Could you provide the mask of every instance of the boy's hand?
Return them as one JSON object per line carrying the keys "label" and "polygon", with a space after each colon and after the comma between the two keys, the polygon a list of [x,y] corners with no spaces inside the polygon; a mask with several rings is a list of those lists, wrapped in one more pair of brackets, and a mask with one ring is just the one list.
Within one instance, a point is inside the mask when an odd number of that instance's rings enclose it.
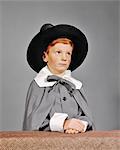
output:
{"label": "boy's hand", "polygon": [[75,134],[79,133],[79,131],[74,129],[69,129],[65,130],[65,133],[70,134]]}
{"label": "boy's hand", "polygon": [[73,119],[65,120],[64,126],[64,130],[68,130],[69,129],[68,133],[69,132],[74,132],[71,130],[70,129],[76,130],[80,132],[84,132],[84,128],[85,126],[79,119],[71,118]]}

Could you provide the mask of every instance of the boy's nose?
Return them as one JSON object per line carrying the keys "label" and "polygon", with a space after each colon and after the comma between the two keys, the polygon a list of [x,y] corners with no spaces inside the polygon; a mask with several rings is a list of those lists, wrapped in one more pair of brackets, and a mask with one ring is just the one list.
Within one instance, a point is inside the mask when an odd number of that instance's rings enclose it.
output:
{"label": "boy's nose", "polygon": [[67,59],[67,55],[66,54],[62,54],[62,60],[66,61]]}

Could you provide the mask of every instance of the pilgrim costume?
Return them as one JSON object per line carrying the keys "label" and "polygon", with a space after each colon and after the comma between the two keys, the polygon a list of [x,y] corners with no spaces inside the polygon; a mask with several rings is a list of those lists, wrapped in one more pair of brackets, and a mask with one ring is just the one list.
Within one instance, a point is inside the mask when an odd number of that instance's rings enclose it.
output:
{"label": "pilgrim costume", "polygon": [[[80,30],[73,26],[65,24],[61,24],[53,26],[52,24],[44,24],[41,28],[39,33],[32,39],[29,45],[27,52],[27,59],[28,63],[33,70],[37,72],[37,76],[34,78],[29,87],[26,99],[25,110],[24,120],[23,125],[23,130],[30,130],[51,131],[55,131],[64,132],[63,126],[65,119],[69,119],[73,118],[80,119],[83,123],[85,125],[84,132],[86,131],[95,129],[92,117],[90,110],[89,110],[82,83],[71,76],[71,72],[81,65],[85,58],[87,54],[88,48],[88,43],[86,38],[84,34]],[[44,62],[42,57],[44,52],[52,41],[59,38],[67,38],[71,40],[74,44],[73,52],[71,58],[71,62],[69,68],[65,72],[62,77],[57,76],[51,73],[45,62]]]}

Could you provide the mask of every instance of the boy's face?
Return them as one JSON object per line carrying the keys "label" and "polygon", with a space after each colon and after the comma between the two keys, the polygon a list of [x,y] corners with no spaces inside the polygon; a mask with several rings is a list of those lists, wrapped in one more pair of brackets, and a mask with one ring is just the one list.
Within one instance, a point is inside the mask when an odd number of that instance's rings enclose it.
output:
{"label": "boy's face", "polygon": [[57,43],[53,46],[49,46],[47,51],[43,53],[45,54],[44,55],[43,59],[46,63],[47,61],[47,65],[50,70],[53,74],[59,75],[63,73],[64,73],[64,71],[68,69],[69,66],[71,61],[72,49],[73,49],[71,45],[69,44]]}

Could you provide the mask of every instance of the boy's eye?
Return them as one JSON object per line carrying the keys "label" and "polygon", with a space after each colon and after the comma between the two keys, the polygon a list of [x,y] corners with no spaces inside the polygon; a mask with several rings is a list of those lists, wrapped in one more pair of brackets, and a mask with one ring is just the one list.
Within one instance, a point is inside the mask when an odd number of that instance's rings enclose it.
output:
{"label": "boy's eye", "polygon": [[56,51],[57,54],[60,54],[62,52],[60,51]]}
{"label": "boy's eye", "polygon": [[71,53],[69,52],[66,54],[71,55]]}

